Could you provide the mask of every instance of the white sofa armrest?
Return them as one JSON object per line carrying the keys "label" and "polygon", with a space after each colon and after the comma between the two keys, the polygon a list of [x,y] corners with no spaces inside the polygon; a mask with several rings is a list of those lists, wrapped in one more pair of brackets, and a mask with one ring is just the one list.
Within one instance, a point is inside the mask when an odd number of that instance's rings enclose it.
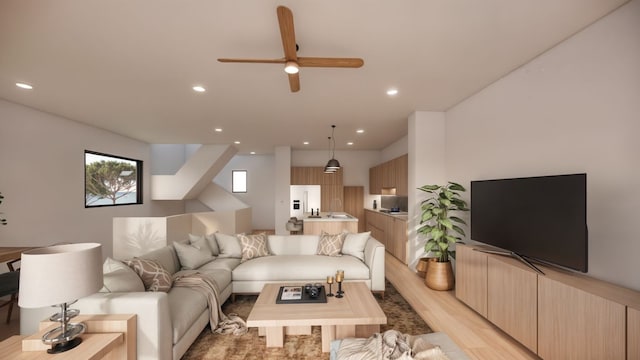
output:
{"label": "white sofa armrest", "polygon": [[142,360],[172,360],[173,355],[172,326],[167,293],[157,292],[132,292],[130,293],[98,293],[81,299],[71,307],[79,309],[81,314],[137,314],[137,359]]}
{"label": "white sofa armrest", "polygon": [[365,246],[364,252],[365,264],[369,267],[371,282],[371,291],[385,291],[385,246],[373,237],[369,237]]}

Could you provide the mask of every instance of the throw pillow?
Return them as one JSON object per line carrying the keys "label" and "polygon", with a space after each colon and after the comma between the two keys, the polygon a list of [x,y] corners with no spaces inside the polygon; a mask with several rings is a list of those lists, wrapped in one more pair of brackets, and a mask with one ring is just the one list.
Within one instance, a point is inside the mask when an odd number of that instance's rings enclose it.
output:
{"label": "throw pillow", "polygon": [[125,263],[137,273],[141,279],[145,287],[146,291],[163,292],[167,292],[171,289],[172,283],[172,278],[168,271],[163,268],[159,263],[153,260],[135,258],[130,260],[126,260]]}
{"label": "throw pillow", "polygon": [[103,264],[103,287],[99,292],[145,292],[145,287],[140,277],[129,267],[125,264],[121,262],[108,257]]}
{"label": "throw pillow", "polygon": [[209,246],[212,251],[212,255],[217,257],[220,253],[219,247],[215,236],[215,233],[212,233],[205,235],[206,242],[207,241]]}
{"label": "throw pillow", "polygon": [[342,249],[342,254],[350,255],[356,257],[362,261],[364,261],[364,251],[366,243],[370,236],[370,232],[365,232],[363,233],[356,233],[358,234],[349,233],[346,235]]}
{"label": "throw pillow", "polygon": [[220,233],[215,233],[216,240],[218,244],[220,253],[219,254],[219,258],[242,258],[242,249],[239,240],[237,236],[224,234]]}
{"label": "throw pillow", "polygon": [[201,251],[208,253],[209,255],[213,255],[213,253],[208,241],[204,236],[189,234],[189,244]]}
{"label": "throw pillow", "polygon": [[196,246],[177,242],[173,243],[175,249],[182,268],[188,270],[195,269],[212,260],[213,258],[206,242],[205,243],[206,248],[202,249],[197,248]]}
{"label": "throw pillow", "polygon": [[267,235],[264,233],[260,233],[262,234],[250,235],[239,234],[238,237],[240,241],[242,248],[242,256],[241,263],[251,259],[271,255],[267,247]]}
{"label": "throw pillow", "polygon": [[341,256],[341,252],[346,233],[333,234],[329,234],[322,230],[318,244],[316,255],[337,256]]}

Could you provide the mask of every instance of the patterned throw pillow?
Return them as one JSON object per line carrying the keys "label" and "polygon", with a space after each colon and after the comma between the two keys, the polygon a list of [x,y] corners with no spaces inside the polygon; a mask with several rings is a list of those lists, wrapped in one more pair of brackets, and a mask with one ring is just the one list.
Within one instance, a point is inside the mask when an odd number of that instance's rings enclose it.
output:
{"label": "patterned throw pillow", "polygon": [[240,241],[242,249],[242,256],[241,263],[251,259],[271,255],[268,249],[267,244],[267,236],[264,232],[260,234],[252,235],[237,234]]}
{"label": "patterned throw pillow", "polygon": [[145,287],[146,291],[161,292],[167,292],[171,289],[172,283],[172,278],[168,271],[163,268],[158,262],[146,259],[135,258],[133,259],[123,261],[139,275]]}
{"label": "patterned throw pillow", "polygon": [[333,234],[329,234],[323,231],[322,232],[318,244],[316,255],[337,256],[341,256],[341,252],[343,245],[344,240],[346,236],[346,233]]}

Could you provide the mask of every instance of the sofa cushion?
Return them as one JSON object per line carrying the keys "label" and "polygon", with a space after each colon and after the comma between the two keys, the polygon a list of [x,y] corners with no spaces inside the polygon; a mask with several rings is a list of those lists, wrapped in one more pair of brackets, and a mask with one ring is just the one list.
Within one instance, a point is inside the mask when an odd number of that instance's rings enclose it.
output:
{"label": "sofa cushion", "polygon": [[281,255],[277,256],[262,257],[250,260],[241,264],[233,270],[233,281],[317,281],[325,279],[335,269],[340,269],[345,271],[345,280],[368,280],[370,277],[370,270],[363,262],[352,256],[332,257],[313,255]]}
{"label": "sofa cushion", "polygon": [[212,251],[212,255],[214,256],[218,256],[220,252],[218,244],[215,235],[215,233],[213,233],[205,235],[206,242],[207,241],[209,246]]}
{"label": "sofa cushion", "polygon": [[315,255],[319,239],[319,235],[268,235],[268,246],[272,255]]}
{"label": "sofa cushion", "polygon": [[346,236],[346,233],[333,234],[329,234],[322,230],[318,244],[317,251],[316,250],[317,255],[336,256],[340,256],[343,245],[344,240]]}
{"label": "sofa cushion", "polygon": [[219,269],[226,270],[230,272],[237,267],[240,263],[240,259],[232,258],[221,258],[219,257],[214,260],[207,263],[196,270],[203,271],[207,272],[212,270]]}
{"label": "sofa cushion", "polygon": [[217,243],[219,247],[220,252],[218,256],[222,258],[235,258],[242,259],[242,249],[238,237],[234,235],[230,235],[219,233],[215,233]]}
{"label": "sofa cushion", "polygon": [[207,308],[207,301],[205,296],[196,290],[185,287],[174,287],[168,292],[168,297],[171,320],[173,327],[172,339],[174,345],[178,342]]}
{"label": "sofa cushion", "polygon": [[[213,254],[213,250],[212,250],[208,240],[203,236],[202,236],[190,234],[188,235],[189,239],[189,244],[204,252],[206,252],[210,255],[214,256],[218,254],[218,251],[216,251],[216,254]],[[217,245],[216,248],[217,250]]]}
{"label": "sofa cushion", "polygon": [[358,234],[349,233],[346,235],[341,252],[342,254],[354,256],[364,262],[364,251],[367,241],[370,236],[370,232],[365,232],[363,233],[356,233]]}
{"label": "sofa cushion", "polygon": [[267,236],[264,232],[260,234],[250,235],[239,234],[238,237],[240,241],[242,249],[242,256],[241,263],[251,259],[271,255],[267,247]]}
{"label": "sofa cushion", "polygon": [[123,263],[108,257],[103,264],[103,281],[104,285],[100,292],[145,292],[145,287],[140,277],[130,267]]}
{"label": "sofa cushion", "polygon": [[183,269],[195,269],[208,262],[213,259],[211,252],[205,241],[204,243],[205,245],[200,248],[190,244],[185,244],[177,242],[174,242],[173,245],[176,251],[178,257]]}
{"label": "sofa cushion", "polygon": [[126,260],[125,263],[137,273],[141,279],[147,291],[163,292],[167,292],[171,289],[172,281],[171,274],[160,265],[157,261],[139,258],[135,258],[130,260]]}
{"label": "sofa cushion", "polygon": [[180,270],[181,266],[174,247],[171,245],[169,245],[152,251],[146,254],[140,256],[137,258],[153,260],[157,262],[166,270],[171,274],[173,274]]}

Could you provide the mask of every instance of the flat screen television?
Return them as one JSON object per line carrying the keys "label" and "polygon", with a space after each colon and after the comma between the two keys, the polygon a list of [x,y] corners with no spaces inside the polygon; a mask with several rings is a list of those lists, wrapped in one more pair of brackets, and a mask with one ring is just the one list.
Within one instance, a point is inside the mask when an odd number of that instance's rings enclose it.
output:
{"label": "flat screen television", "polygon": [[588,243],[586,189],[586,174],[563,175],[474,181],[471,182],[471,239],[506,250],[510,254],[523,260],[530,259],[587,273],[588,255]]}

